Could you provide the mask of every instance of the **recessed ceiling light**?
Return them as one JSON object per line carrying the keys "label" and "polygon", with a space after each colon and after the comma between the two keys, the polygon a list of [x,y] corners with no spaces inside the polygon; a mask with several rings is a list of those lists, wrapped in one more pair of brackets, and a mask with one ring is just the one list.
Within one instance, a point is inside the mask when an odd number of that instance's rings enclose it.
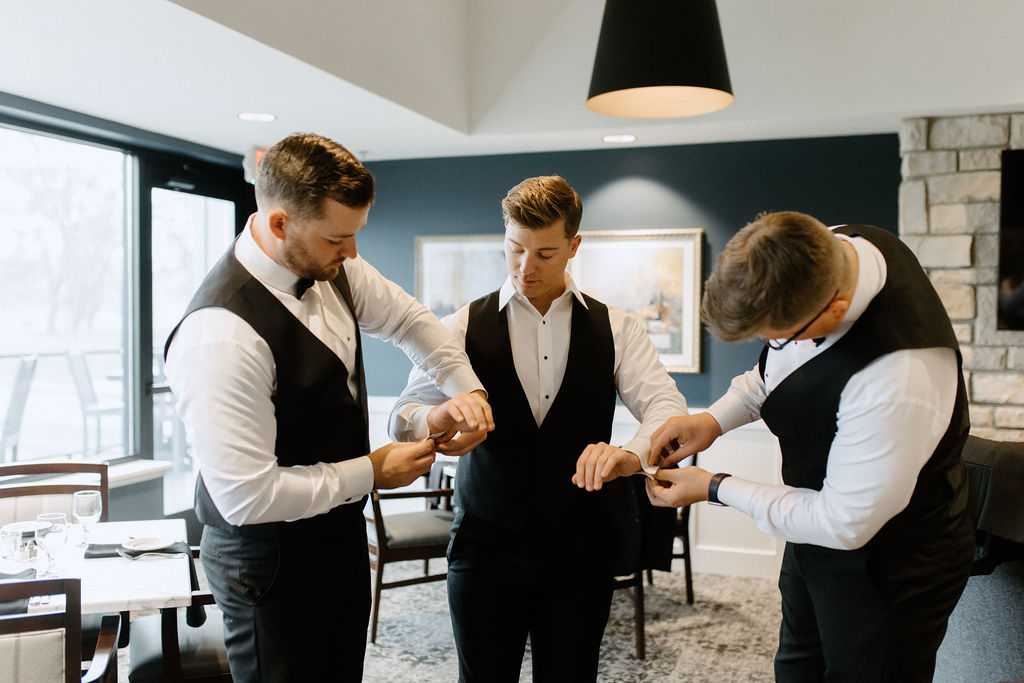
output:
{"label": "recessed ceiling light", "polygon": [[629,134],[617,134],[613,135],[607,135],[602,138],[604,142],[621,144],[636,142],[636,136]]}
{"label": "recessed ceiling light", "polygon": [[256,112],[243,112],[238,114],[238,119],[249,122],[259,122],[264,123],[276,120],[276,115],[270,113]]}

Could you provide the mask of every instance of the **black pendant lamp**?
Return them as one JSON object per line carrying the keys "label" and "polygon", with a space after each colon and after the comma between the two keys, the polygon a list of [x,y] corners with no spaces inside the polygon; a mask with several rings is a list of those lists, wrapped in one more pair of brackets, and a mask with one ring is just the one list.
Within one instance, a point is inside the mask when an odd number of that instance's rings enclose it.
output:
{"label": "black pendant lamp", "polygon": [[666,118],[699,115],[723,109],[734,102],[715,0],[607,0],[594,65],[591,84],[586,106],[597,113],[632,118]]}

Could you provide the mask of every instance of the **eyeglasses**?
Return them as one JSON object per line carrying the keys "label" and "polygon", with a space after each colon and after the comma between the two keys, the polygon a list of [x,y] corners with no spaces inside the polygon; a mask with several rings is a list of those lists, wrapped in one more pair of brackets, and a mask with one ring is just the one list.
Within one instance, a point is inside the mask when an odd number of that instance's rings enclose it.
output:
{"label": "eyeglasses", "polygon": [[839,295],[839,290],[837,289],[824,308],[823,308],[801,328],[783,342],[780,343],[773,340],[764,340],[770,349],[778,351],[797,339],[801,335],[822,315],[830,308],[835,299]]}

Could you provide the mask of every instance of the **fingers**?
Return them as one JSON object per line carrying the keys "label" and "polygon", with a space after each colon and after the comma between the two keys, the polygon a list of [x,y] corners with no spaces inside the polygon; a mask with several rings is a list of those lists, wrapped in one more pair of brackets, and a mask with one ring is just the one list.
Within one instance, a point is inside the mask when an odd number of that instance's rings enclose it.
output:
{"label": "fingers", "polygon": [[374,467],[374,477],[377,487],[383,489],[401,487],[413,482],[420,476],[429,471],[435,457],[433,440],[427,439],[416,442],[393,442],[382,447],[369,454]]}
{"label": "fingers", "polygon": [[458,456],[465,455],[487,438],[487,432],[483,430],[462,433],[458,438],[454,438],[437,444],[435,450],[440,453],[447,455]]}
{"label": "fingers", "polygon": [[635,455],[602,442],[597,444],[591,444],[586,447],[577,461],[577,469],[571,480],[579,487],[591,491],[600,490],[604,483],[624,475],[632,474],[632,470],[639,470],[639,462]]}
{"label": "fingers", "polygon": [[661,459],[662,453],[673,439],[677,439],[678,436],[676,424],[677,418],[670,418],[653,432],[651,436],[651,448],[648,458],[648,465],[664,465]]}
{"label": "fingers", "polygon": [[491,408],[484,397],[478,392],[462,393],[449,401],[449,412],[460,426],[460,431],[492,431],[494,427]]}
{"label": "fingers", "polygon": [[647,461],[652,465],[658,464],[658,455],[665,451],[666,455],[661,465],[667,467],[676,464],[685,458],[708,448],[722,433],[721,427],[713,416],[705,412],[693,415],[678,416],[669,419],[651,434],[651,451]]}
{"label": "fingers", "polygon": [[659,507],[674,507],[676,506],[666,500],[666,495],[672,489],[664,486],[664,480],[658,479],[652,479],[648,478],[646,482],[646,490],[648,498],[652,505]]}

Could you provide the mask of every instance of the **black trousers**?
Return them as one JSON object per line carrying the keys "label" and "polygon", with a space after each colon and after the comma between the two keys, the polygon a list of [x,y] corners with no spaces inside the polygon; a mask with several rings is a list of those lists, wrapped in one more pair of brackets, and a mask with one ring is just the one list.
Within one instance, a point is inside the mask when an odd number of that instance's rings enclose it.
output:
{"label": "black trousers", "polygon": [[459,659],[460,681],[478,683],[518,683],[528,635],[531,647],[534,681],[566,683],[596,680],[600,645],[608,618],[613,588],[607,557],[608,539],[595,532],[552,531],[542,522],[531,524],[521,532],[511,532],[459,511],[454,525],[448,555],[448,590],[450,611]]}
{"label": "black trousers", "polygon": [[364,526],[362,538],[298,539],[269,540],[248,538],[206,525],[203,533],[200,556],[214,598],[223,615],[225,641],[232,676],[235,683],[336,681],[353,683],[361,681],[371,598]]}
{"label": "black trousers", "polygon": [[936,652],[944,636],[948,619],[966,585],[973,556],[973,536],[953,543],[939,543],[885,550],[866,548],[849,551],[834,550],[807,544],[786,543],[779,583],[782,596],[782,619],[779,648],[775,660],[776,680],[783,683],[830,681],[928,683],[933,679]]}

